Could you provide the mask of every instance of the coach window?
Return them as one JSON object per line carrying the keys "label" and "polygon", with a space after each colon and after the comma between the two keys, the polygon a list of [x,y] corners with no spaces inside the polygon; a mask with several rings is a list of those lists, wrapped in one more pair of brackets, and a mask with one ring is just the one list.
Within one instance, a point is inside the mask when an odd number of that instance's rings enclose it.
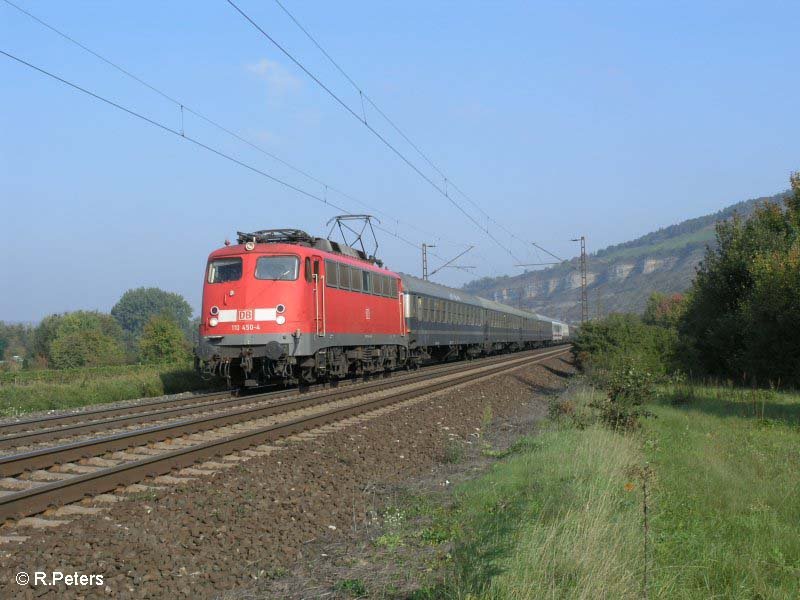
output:
{"label": "coach window", "polygon": [[338,267],[337,263],[329,260],[325,260],[326,281],[328,286],[335,288],[339,286]]}
{"label": "coach window", "polygon": [[227,258],[214,260],[209,263],[208,278],[208,283],[221,283],[240,280],[242,275],[242,258]]}

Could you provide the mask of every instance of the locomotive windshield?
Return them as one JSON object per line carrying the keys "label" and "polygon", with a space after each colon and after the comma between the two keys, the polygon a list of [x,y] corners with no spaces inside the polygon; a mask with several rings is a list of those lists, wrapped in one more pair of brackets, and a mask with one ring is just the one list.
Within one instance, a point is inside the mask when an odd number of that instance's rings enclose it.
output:
{"label": "locomotive windshield", "polygon": [[299,264],[299,259],[295,256],[263,256],[258,258],[257,262],[255,275],[256,279],[265,280],[296,280],[298,276]]}
{"label": "locomotive windshield", "polygon": [[220,283],[234,281],[241,279],[242,273],[242,258],[226,258],[214,260],[209,263],[208,280],[209,283]]}

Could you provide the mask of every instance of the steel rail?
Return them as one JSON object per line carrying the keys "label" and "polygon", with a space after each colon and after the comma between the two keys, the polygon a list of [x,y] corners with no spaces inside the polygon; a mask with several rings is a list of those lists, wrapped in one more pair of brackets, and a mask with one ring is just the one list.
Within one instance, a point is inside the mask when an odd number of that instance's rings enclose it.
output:
{"label": "steel rail", "polygon": [[206,401],[214,399],[224,399],[232,396],[229,391],[195,395],[184,398],[176,398],[167,400],[157,399],[119,406],[105,407],[65,414],[50,415],[43,417],[37,417],[0,424],[0,433],[4,435],[22,431],[28,431],[33,427],[56,424],[63,425],[79,422],[89,422],[93,416],[97,416],[97,420],[118,415],[126,415],[151,410],[155,406],[163,405],[178,406]]}
{"label": "steel rail", "polygon": [[[232,397],[230,392],[213,393],[178,399],[160,400],[132,405],[103,408],[64,415],[49,416],[39,419],[31,419],[0,426],[0,436],[0,449],[17,447],[89,433],[120,428],[150,421],[163,420],[238,405],[253,404],[275,398],[284,398],[296,395],[316,393],[330,389],[369,384],[392,377],[407,377],[403,371],[390,374],[381,374],[377,378],[365,380],[350,380],[341,382],[317,384],[307,388],[284,389],[256,394]],[[452,363],[448,365],[432,365],[427,368],[435,371],[454,368]],[[50,425],[50,427],[30,428],[39,424]],[[499,357],[491,357],[486,361],[497,360]]]}
{"label": "steel rail", "polygon": [[103,493],[152,477],[190,466],[201,460],[245,449],[349,417],[354,416],[448,388],[501,373],[510,368],[517,368],[541,362],[566,353],[567,349],[558,349],[540,355],[514,359],[489,368],[475,369],[454,379],[432,382],[428,385],[396,394],[367,401],[357,405],[337,408],[329,411],[276,424],[152,456],[51,483],[41,485],[0,497],[0,520],[16,518],[41,512],[54,505],[78,501],[88,495]]}
{"label": "steel rail", "polygon": [[[222,427],[345,399],[373,392],[411,384],[433,377],[445,376],[452,372],[457,372],[461,364],[433,372],[427,371],[401,378],[375,381],[363,385],[348,386],[343,390],[334,388],[311,396],[292,397],[235,410],[204,415],[178,421],[60,445],[0,457],[0,476],[9,477],[31,470],[42,469],[61,463],[69,462],[150,443],[160,442],[171,438],[198,433]],[[518,356],[511,358],[505,357],[504,363],[516,360],[524,360],[532,355]],[[483,363],[472,367],[473,371],[490,365]],[[559,351],[552,350],[548,352],[536,352],[534,357]]]}

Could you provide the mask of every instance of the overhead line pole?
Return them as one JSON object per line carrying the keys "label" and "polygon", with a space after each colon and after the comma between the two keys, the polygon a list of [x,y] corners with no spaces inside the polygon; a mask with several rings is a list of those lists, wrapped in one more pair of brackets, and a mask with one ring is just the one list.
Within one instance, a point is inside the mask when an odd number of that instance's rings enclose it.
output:
{"label": "overhead line pole", "polygon": [[435,247],[435,245],[431,245],[426,243],[422,243],[421,247],[422,251],[422,278],[427,281],[429,277],[428,270],[428,258],[427,254],[428,248]]}
{"label": "overhead line pole", "polygon": [[585,236],[584,236],[570,240],[576,242],[580,242],[581,246],[580,264],[581,280],[581,323],[584,324],[588,321],[589,312],[587,288],[587,262]]}

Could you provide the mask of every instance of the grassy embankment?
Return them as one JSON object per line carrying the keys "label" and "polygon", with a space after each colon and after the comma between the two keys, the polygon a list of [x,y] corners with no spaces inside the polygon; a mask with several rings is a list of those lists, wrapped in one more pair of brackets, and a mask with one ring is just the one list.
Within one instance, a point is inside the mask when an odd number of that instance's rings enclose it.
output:
{"label": "grassy embankment", "polygon": [[[599,392],[580,386],[573,389],[567,411],[540,434],[517,444],[513,453],[493,466],[490,473],[459,487],[452,507],[429,512],[435,517],[426,539],[451,543],[444,585],[418,591],[417,597],[517,599],[522,598],[796,598],[800,592],[800,396],[783,393],[682,385],[664,387],[656,400],[647,407],[656,417],[644,420],[638,432],[619,433],[592,421],[587,404]],[[643,483],[647,483],[648,529],[645,533]],[[645,535],[649,549],[645,562]]]}
{"label": "grassy embankment", "polygon": [[211,389],[208,382],[203,381],[188,363],[175,365],[138,365],[60,370],[25,371],[0,375],[0,417],[14,416],[41,410],[61,409],[190,391],[203,391]]}

